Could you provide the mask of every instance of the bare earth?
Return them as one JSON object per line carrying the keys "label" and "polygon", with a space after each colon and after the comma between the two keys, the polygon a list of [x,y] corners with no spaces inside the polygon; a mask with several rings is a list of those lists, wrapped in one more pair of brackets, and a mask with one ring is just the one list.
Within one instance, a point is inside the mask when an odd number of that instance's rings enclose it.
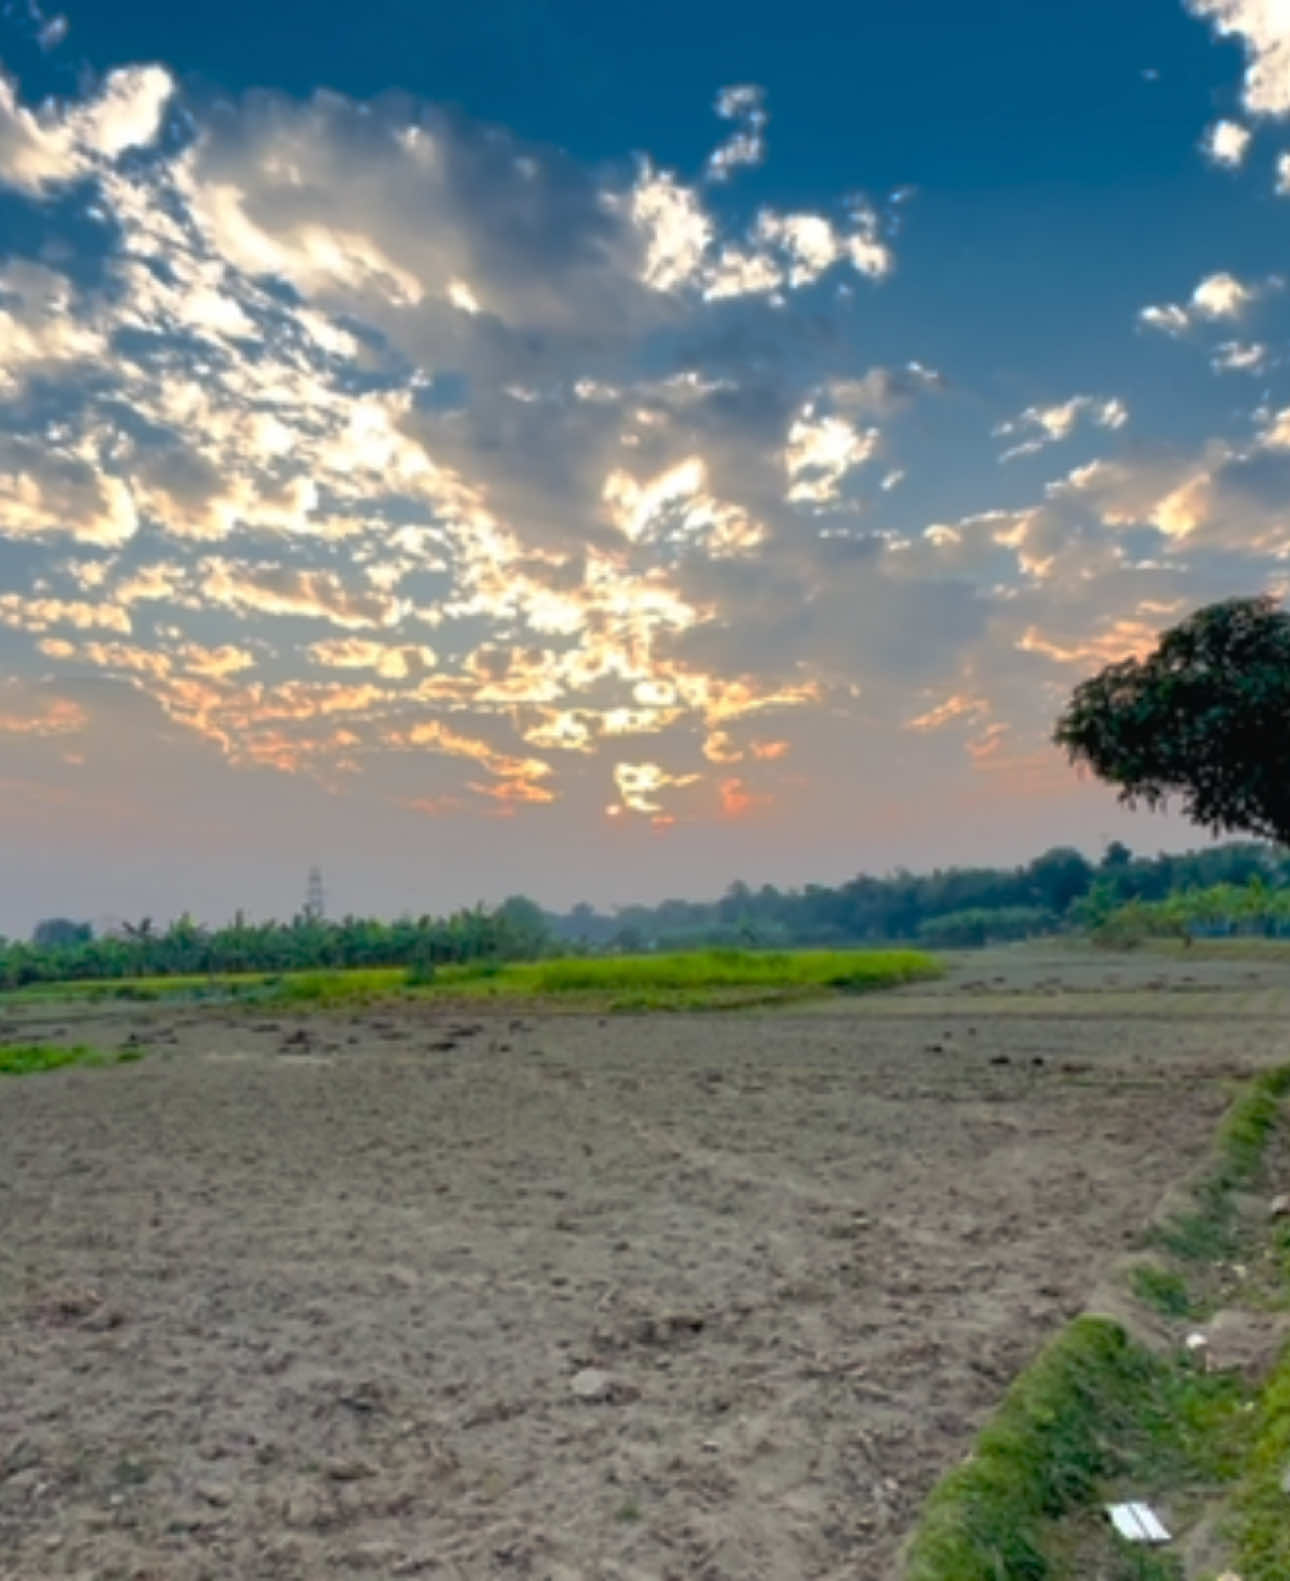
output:
{"label": "bare earth", "polygon": [[139,1064],[6,1081],[0,1088],[0,1576],[186,1581],[275,1577],[767,1578],[884,1577],[927,1488],[959,1455],[1009,1380],[1208,1144],[1230,1077],[1284,1057],[1290,967],[1274,960],[1131,959],[1021,951],[967,957],[944,985],[781,1013],[614,1018],[454,1014],[430,1005],[333,1016],[265,1018],[194,1007],[44,1008],[8,1015],[5,1033],[122,1045],[132,1033],[151,1050]]}

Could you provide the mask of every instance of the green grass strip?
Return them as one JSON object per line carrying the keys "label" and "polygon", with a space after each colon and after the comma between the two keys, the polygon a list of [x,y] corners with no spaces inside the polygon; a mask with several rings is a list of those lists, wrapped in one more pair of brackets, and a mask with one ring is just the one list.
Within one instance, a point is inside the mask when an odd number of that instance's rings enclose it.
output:
{"label": "green grass strip", "polygon": [[0,1075],[19,1076],[41,1073],[73,1065],[105,1066],[109,1064],[129,1062],[141,1057],[142,1050],[128,1049],[113,1057],[85,1045],[70,1046],[30,1043],[31,1044],[0,1045]]}
{"label": "green grass strip", "polygon": [[1286,1350],[1262,1398],[1256,1442],[1244,1478],[1232,1502],[1232,1511],[1228,1528],[1236,1553],[1235,1571],[1246,1581],[1285,1581],[1290,1575],[1290,1348]]}
{"label": "green grass strip", "polygon": [[[1201,1483],[1212,1487],[1243,1479],[1235,1503],[1243,1581],[1288,1581],[1290,1565],[1290,1349],[1253,1417],[1240,1378],[1200,1372],[1189,1359],[1157,1357],[1110,1319],[1085,1314],[1069,1323],[1018,1377],[980,1433],[972,1456],[944,1477],[929,1497],[906,1553],[905,1581],[1058,1581],[1067,1574],[1060,1560],[1059,1522],[1131,1487],[1137,1498]],[[1182,1261],[1219,1261],[1234,1250],[1237,1229],[1233,1194],[1254,1181],[1290,1090],[1290,1065],[1254,1077],[1231,1105],[1218,1131],[1212,1162],[1195,1189],[1196,1211],[1173,1217],[1157,1238]],[[1186,1283],[1179,1274],[1144,1268],[1137,1270],[1137,1294],[1145,1303],[1179,1318],[1191,1309]],[[1166,1578],[1178,1574],[1175,1555],[1123,1550],[1117,1575]],[[1283,1271],[1290,1289],[1290,1231],[1281,1230]]]}
{"label": "green grass strip", "polygon": [[1282,1101],[1290,1092],[1290,1064],[1263,1072],[1248,1083],[1226,1113],[1217,1136],[1213,1161],[1193,1190],[1193,1209],[1176,1215],[1153,1231],[1151,1240],[1184,1263],[1216,1263],[1233,1258],[1237,1250],[1237,1229],[1234,1193],[1247,1186],[1256,1175],[1281,1110]]}
{"label": "green grass strip", "polygon": [[980,1434],[972,1456],[945,1476],[929,1498],[906,1558],[906,1581],[1047,1581],[1056,1574],[1049,1539],[1059,1518],[1094,1503],[1114,1480],[1133,1477],[1140,1493],[1179,1477],[1233,1475],[1235,1468],[1229,1432],[1242,1403],[1239,1383],[1154,1356],[1110,1319],[1085,1316],[1075,1319],[1046,1346],[1015,1382]]}
{"label": "green grass strip", "polygon": [[726,995],[743,1002],[797,997],[806,993],[859,992],[939,977],[943,969],[933,956],[918,950],[878,949],[772,951],[714,949],[633,956],[573,957],[536,962],[451,964],[309,970],[276,974],[218,974],[41,984],[12,991],[12,999],[107,998],[146,1000],[165,998],[239,998],[262,1005],[324,1005],[362,1002],[404,994],[566,1000],[599,997],[633,1008],[704,1007],[706,995]]}

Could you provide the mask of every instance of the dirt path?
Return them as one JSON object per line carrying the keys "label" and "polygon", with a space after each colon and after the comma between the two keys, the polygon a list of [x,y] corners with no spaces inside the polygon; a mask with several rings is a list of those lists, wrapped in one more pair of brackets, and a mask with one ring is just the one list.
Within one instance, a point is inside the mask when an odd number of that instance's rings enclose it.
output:
{"label": "dirt path", "polygon": [[1066,1003],[1018,1007],[1016,981],[966,993],[953,984],[827,1013],[634,1019],[490,1019],[451,1030],[429,1009],[270,1025],[151,1006],[67,1029],[67,1035],[150,1042],[142,1064],[6,1082],[0,1106],[0,1576],[183,1581],[338,1575],[740,1580],[883,1576],[923,1492],[958,1454],[1016,1369],[1206,1145],[1223,1100],[1220,1078],[1279,1056],[1267,1017],[1277,984],[1233,974],[1205,991],[1225,996],[1222,1032],[1168,964],[1164,989],[1135,989],[1131,1007],[1080,1019]]}

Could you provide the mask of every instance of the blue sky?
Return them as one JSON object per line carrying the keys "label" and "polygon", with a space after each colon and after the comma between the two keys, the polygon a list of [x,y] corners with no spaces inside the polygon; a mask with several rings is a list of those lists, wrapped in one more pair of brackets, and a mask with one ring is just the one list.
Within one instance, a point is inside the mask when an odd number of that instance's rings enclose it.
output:
{"label": "blue sky", "polygon": [[318,7],[7,4],[0,21],[0,832],[8,870],[0,928],[23,929],[40,913],[289,911],[314,861],[341,909],[422,910],[523,889],[553,903],[715,892],[731,879],[834,882],[859,868],[1023,859],[1048,843],[1176,845],[1191,837],[1176,821],[1124,814],[1047,746],[1052,717],[1074,682],[1209,598],[1290,586],[1286,229],[1290,214],[1290,10],[1255,0],[1066,5],[774,8],[663,4],[644,20],[592,4]]}

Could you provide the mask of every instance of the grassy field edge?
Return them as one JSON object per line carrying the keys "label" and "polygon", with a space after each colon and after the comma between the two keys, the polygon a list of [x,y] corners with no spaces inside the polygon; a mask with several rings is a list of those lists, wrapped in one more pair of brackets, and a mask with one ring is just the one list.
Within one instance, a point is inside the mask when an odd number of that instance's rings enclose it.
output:
{"label": "grassy field edge", "polygon": [[[902,1558],[904,1581],[1047,1581],[1065,1572],[1053,1559],[1062,1549],[1061,1523],[1074,1512],[1094,1510],[1110,1480],[1135,1470],[1142,1496],[1163,1478],[1185,1483],[1189,1477],[1227,1486],[1230,1499],[1225,1526],[1243,1581],[1283,1581],[1290,1572],[1290,1345],[1262,1390],[1252,1395],[1237,1378],[1211,1374],[1181,1347],[1162,1355],[1114,1317],[1087,1311],[1069,1322],[1019,1375],[978,1435],[969,1457],[944,1475],[926,1501]],[[1244,1085],[1222,1118],[1209,1159],[1189,1184],[1185,1208],[1172,1193],[1148,1236],[1176,1261],[1168,1270],[1143,1262],[1134,1289],[1154,1316],[1187,1317],[1193,1309],[1186,1269],[1232,1255],[1236,1197],[1256,1178],[1290,1090],[1290,1063],[1261,1073]],[[1176,1554],[1137,1549],[1124,1573],[1150,1581],[1182,1575]],[[1279,1276],[1290,1296],[1290,1231],[1281,1231]]]}
{"label": "grassy field edge", "polygon": [[857,993],[899,986],[943,975],[943,965],[929,953],[914,949],[862,948],[858,949],[776,951],[720,949],[632,956],[566,957],[534,962],[449,964],[432,967],[322,968],[275,975],[255,974],[87,981],[35,985],[8,991],[4,998],[15,1003],[55,999],[134,1000],[225,998],[261,1008],[324,1006],[402,997],[481,1000],[500,999],[617,1010],[735,1008],[835,993]]}

